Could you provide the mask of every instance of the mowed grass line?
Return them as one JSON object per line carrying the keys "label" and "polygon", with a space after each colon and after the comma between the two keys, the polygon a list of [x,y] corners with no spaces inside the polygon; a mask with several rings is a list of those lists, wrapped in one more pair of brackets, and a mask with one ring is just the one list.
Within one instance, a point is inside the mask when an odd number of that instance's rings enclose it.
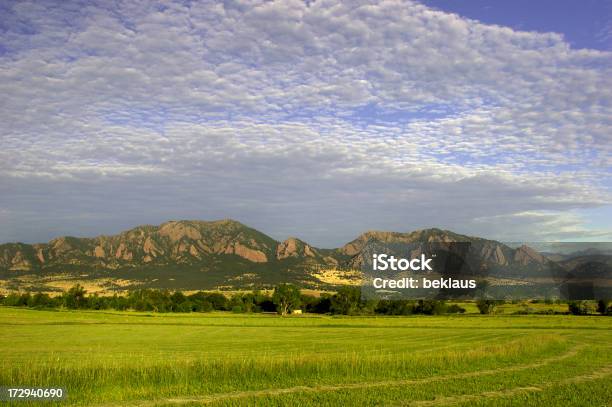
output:
{"label": "mowed grass line", "polygon": [[578,318],[567,315],[493,315],[489,316],[477,315],[415,316],[389,317],[382,316],[364,317],[353,317],[314,315],[280,318],[274,315],[254,314],[233,314],[216,312],[204,314],[168,314],[137,312],[103,311],[40,311],[22,308],[0,307],[0,320],[3,325],[61,325],[122,325],[201,326],[225,328],[240,327],[298,327],[302,329],[317,329],[324,327],[342,329],[346,327],[363,328],[377,327],[390,329],[439,328],[459,327],[473,329],[500,329],[504,330],[513,329],[580,329],[610,330],[611,323],[603,321],[597,316],[591,316]]}
{"label": "mowed grass line", "polygon": [[[241,316],[226,314],[193,314],[189,315],[85,312],[50,312],[0,308],[0,385],[62,385],[68,388],[69,399],[62,404],[81,405],[101,405],[166,404],[171,400],[178,404],[269,405],[395,404],[504,391],[514,388],[535,386],[546,375],[568,378],[570,374],[588,374],[590,369],[605,367],[612,342],[611,320],[607,318],[551,316],[360,318]],[[601,378],[607,386],[590,394],[596,400],[605,400],[610,384],[607,378]],[[560,385],[569,400],[584,385]],[[518,400],[528,397],[519,392],[502,400]],[[452,403],[461,403],[460,399],[448,399]]]}
{"label": "mowed grass line", "polygon": [[[170,398],[162,400],[131,402],[131,404],[144,407],[168,404],[189,404],[194,403],[209,404],[214,402],[268,396],[275,396],[291,394],[312,392],[316,393],[325,392],[332,392],[344,390],[364,389],[384,387],[413,385],[420,384],[427,384],[436,382],[476,377],[488,375],[494,375],[505,372],[514,372],[527,369],[533,369],[563,360],[577,355],[578,349],[573,349],[558,356],[554,356],[537,362],[523,365],[510,366],[491,370],[481,370],[456,374],[425,377],[420,379],[407,379],[351,383],[336,385],[300,386],[285,388],[279,388],[208,395],[200,397],[176,398]],[[104,407],[119,407],[123,404],[105,404]]]}
{"label": "mowed grass line", "polygon": [[[112,366],[98,366],[90,360],[78,366],[51,363],[45,366],[3,370],[2,374],[12,383],[36,382],[40,385],[57,383],[58,378],[64,378],[70,394],[80,396],[74,402],[102,399],[120,399],[129,400],[186,394],[211,394],[219,392],[289,386],[300,384],[316,385],[320,383],[337,383],[390,378],[417,377],[429,377],[446,372],[472,370],[482,367],[512,365],[518,360],[532,360],[543,355],[553,355],[567,349],[569,344],[550,337],[533,339],[517,339],[494,345],[476,344],[475,348],[460,352],[444,350],[434,355],[427,353],[370,356],[353,353],[335,355],[303,355],[299,357],[263,357],[241,361],[229,360],[200,361],[189,363],[169,361],[165,364],[144,364],[140,366],[131,366],[120,361]],[[129,359],[125,362],[135,362]]]}
{"label": "mowed grass line", "polygon": [[[612,400],[611,376],[612,372],[612,364],[592,366],[593,353],[589,355],[570,352],[559,357],[537,363],[479,372],[435,377],[425,379],[375,383],[357,383],[351,386],[323,386],[319,388],[290,389],[252,394],[220,395],[216,398],[205,398],[201,400],[184,398],[145,403],[141,406],[204,405],[224,406],[229,405],[261,405],[280,406],[293,405],[308,406],[331,405],[379,405],[402,406],[469,405],[501,405],[502,400],[508,405],[573,405],[583,406],[588,405],[609,405]],[[579,398],[575,395],[589,392],[587,398]],[[564,402],[552,402],[556,399]],[[534,399],[534,393],[539,397]]]}
{"label": "mowed grass line", "polygon": [[[555,380],[534,386],[515,387],[498,391],[482,392],[482,393],[457,396],[442,397],[435,400],[429,400],[406,403],[400,403],[396,406],[404,406],[425,407],[445,405],[462,404],[468,403],[472,405],[477,402],[482,402],[486,403],[493,402],[498,403],[497,399],[504,398],[510,398],[530,393],[538,392],[542,392],[547,389],[556,388],[565,385],[575,385],[607,378],[612,374],[612,365],[608,365],[595,371],[561,380]],[[486,400],[488,399],[496,399],[494,400]]]}

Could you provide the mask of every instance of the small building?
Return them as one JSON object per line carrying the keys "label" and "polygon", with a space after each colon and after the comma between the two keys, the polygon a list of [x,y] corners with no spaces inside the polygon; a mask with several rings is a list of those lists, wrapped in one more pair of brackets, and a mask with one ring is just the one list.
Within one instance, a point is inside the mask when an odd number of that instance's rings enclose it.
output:
{"label": "small building", "polygon": [[292,313],[294,315],[300,315],[302,314],[302,310],[300,309],[295,309],[297,310],[293,310]]}

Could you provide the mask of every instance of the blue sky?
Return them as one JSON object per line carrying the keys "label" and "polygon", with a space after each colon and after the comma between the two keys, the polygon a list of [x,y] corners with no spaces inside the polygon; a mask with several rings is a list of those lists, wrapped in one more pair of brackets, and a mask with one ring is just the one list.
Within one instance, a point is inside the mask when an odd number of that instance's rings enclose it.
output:
{"label": "blue sky", "polygon": [[562,34],[566,42],[573,48],[578,49],[582,48],[608,51],[612,50],[612,2],[597,0],[571,1],[545,0],[532,1],[528,0],[496,1],[475,0],[465,1],[441,0],[424,0],[422,3],[442,11],[456,13],[464,17],[476,20],[486,24],[492,24],[504,26],[520,31],[553,32]]}
{"label": "blue sky", "polygon": [[292,234],[321,247],[339,246],[367,229],[406,231],[432,226],[507,241],[562,240],[611,240],[612,88],[612,15],[609,1],[534,2],[368,1],[348,2],[288,0],[271,2],[27,1],[0,3],[0,216],[0,241],[42,242],[59,235],[89,236],[114,233],[143,223],[156,224],[172,219],[237,219],[282,240]]}

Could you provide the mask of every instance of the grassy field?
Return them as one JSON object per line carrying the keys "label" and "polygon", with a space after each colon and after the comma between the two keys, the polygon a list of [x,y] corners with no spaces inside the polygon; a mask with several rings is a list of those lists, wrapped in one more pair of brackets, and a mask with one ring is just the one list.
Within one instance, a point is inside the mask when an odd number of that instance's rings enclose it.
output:
{"label": "grassy field", "polygon": [[0,307],[0,385],[19,386],[64,386],[69,398],[61,404],[102,406],[213,405],[389,405],[393,406],[468,405],[600,405],[612,405],[612,318],[536,315],[373,317],[345,317],[305,316],[281,318],[272,315],[194,314],[152,314],[125,312],[95,312],[41,311]]}

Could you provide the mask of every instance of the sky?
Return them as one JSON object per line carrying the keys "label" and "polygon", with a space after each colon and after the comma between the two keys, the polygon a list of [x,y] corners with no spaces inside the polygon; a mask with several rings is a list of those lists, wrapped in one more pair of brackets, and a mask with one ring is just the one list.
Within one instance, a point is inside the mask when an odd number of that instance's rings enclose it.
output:
{"label": "sky", "polygon": [[168,220],[233,218],[281,240],[293,235],[320,247],[339,247],[366,230],[408,231],[431,227],[506,241],[612,241],[612,5],[603,1],[402,1],[235,1],[217,2],[161,1],[0,1],[0,241],[44,242],[61,235],[90,236],[116,233],[141,224],[159,224]]}

